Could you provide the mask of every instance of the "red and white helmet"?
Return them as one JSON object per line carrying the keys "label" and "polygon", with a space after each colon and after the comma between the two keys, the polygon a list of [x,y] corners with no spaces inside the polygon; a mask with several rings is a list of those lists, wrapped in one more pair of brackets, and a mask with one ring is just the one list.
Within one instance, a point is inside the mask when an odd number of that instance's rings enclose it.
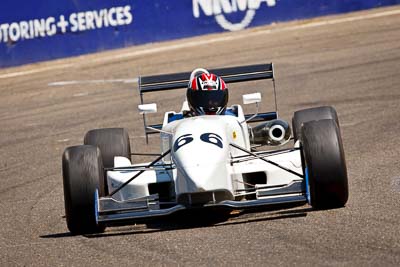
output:
{"label": "red and white helmet", "polygon": [[207,71],[203,69],[198,69],[193,71],[189,83],[187,91],[187,98],[190,109],[197,115],[211,115],[224,114],[228,101],[228,89],[225,83],[222,78],[214,74],[211,74]]}

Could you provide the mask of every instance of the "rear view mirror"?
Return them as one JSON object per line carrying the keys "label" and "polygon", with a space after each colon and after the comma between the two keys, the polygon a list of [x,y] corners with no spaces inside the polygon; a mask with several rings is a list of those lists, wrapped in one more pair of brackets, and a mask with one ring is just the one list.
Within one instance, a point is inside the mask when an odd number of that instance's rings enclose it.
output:
{"label": "rear view mirror", "polygon": [[152,103],[150,104],[144,104],[138,105],[139,113],[142,114],[156,113],[157,111],[157,105],[156,103]]}
{"label": "rear view mirror", "polygon": [[246,94],[242,96],[243,98],[243,104],[250,104],[257,103],[261,102],[261,95],[258,91],[258,93]]}

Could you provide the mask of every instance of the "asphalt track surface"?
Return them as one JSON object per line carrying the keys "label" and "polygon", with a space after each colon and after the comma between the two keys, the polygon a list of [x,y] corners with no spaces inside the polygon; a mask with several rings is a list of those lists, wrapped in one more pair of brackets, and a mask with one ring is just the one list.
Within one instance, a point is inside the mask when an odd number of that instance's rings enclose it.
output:
{"label": "asphalt track surface", "polygon": [[[76,58],[32,65],[0,71],[0,266],[31,266],[168,265],[283,265],[400,266],[400,46],[400,9],[395,7],[301,22],[286,23],[239,32],[143,46]],[[104,234],[96,236],[70,236],[65,224],[61,168],[61,156],[65,147],[81,143],[85,132],[89,129],[103,127],[126,127],[129,131],[134,151],[158,151],[157,137],[152,137],[150,146],[145,146],[141,118],[137,113],[138,95],[135,76],[192,70],[196,67],[219,67],[268,62],[275,62],[280,116],[289,121],[295,110],[320,105],[333,105],[338,111],[346,156],[349,177],[350,197],[345,208],[322,211],[311,210],[310,206],[235,215],[230,220],[212,225],[202,222],[180,223],[176,222],[108,228]],[[153,98],[165,109],[182,98],[184,91],[179,91],[163,96],[156,94]]]}

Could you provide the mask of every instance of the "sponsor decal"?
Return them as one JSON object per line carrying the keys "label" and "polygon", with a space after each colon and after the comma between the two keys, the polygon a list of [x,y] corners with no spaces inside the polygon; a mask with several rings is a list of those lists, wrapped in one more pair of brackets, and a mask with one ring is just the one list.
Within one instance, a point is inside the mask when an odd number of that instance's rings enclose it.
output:
{"label": "sponsor decal", "polygon": [[[208,16],[214,16],[217,23],[224,29],[230,31],[234,31],[241,30],[249,26],[251,22],[252,22],[257,10],[263,7],[272,7],[276,6],[276,0],[192,0],[193,6],[192,5],[193,16],[196,18],[200,18],[201,14]],[[238,12],[242,12],[244,15],[241,21],[237,22],[232,22],[227,19],[227,15],[232,14]]]}
{"label": "sponsor decal", "polygon": [[73,33],[99,29],[103,28],[127,25],[131,24],[133,21],[133,16],[131,10],[131,6],[127,5],[126,6],[110,7],[112,8],[98,10],[79,12],[73,13],[69,15],[60,15],[57,17],[51,17],[27,20],[17,22],[5,23],[0,24],[0,43],[15,43],[19,41],[53,36],[57,34]]}

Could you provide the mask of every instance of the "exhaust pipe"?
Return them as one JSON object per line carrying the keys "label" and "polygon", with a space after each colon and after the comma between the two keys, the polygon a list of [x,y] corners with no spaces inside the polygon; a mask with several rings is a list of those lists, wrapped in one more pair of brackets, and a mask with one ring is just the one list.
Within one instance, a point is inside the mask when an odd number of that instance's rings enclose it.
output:
{"label": "exhaust pipe", "polygon": [[282,145],[286,143],[290,140],[291,135],[291,131],[290,127],[288,123],[282,120],[277,119],[260,124],[253,128],[249,128],[250,140],[252,144],[265,145]]}

